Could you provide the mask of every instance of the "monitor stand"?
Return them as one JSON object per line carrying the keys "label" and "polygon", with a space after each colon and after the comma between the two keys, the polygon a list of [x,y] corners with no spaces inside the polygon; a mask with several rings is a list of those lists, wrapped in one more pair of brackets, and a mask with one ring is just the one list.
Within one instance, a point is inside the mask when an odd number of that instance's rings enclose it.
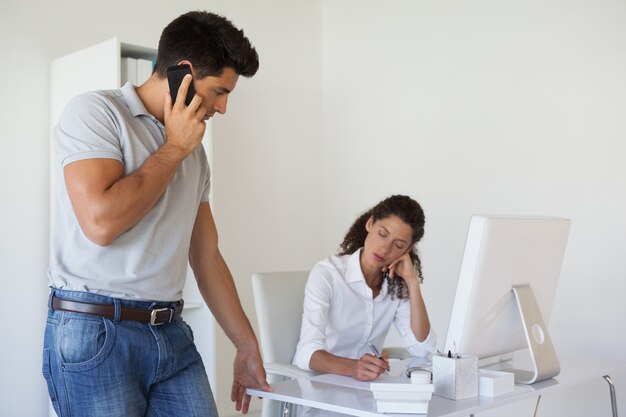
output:
{"label": "monitor stand", "polygon": [[515,382],[522,384],[529,384],[551,378],[559,374],[560,370],[560,364],[532,289],[527,285],[515,285],[512,289],[515,297],[523,327],[527,344],[529,349],[532,366],[532,370],[521,370],[517,369],[511,370],[515,375]]}
{"label": "monitor stand", "polygon": [[518,308],[529,354],[518,355],[521,351],[501,356],[497,356],[481,359],[478,364],[481,369],[509,372],[515,374],[515,383],[524,384],[530,384],[551,378],[559,374],[560,370],[560,365],[532,289],[527,285],[515,285],[512,289]]}

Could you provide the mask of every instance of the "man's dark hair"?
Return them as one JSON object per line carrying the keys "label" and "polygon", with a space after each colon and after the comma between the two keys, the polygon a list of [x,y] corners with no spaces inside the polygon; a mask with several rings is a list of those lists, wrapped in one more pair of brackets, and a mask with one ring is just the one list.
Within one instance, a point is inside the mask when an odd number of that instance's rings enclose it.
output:
{"label": "man's dark hair", "polygon": [[194,68],[194,75],[200,79],[209,76],[220,76],[225,68],[232,68],[240,76],[251,77],[256,73],[259,67],[258,54],[242,30],[235,27],[228,19],[215,14],[203,11],[192,11],[180,16],[167,25],[163,31],[159,42],[157,60],[154,71],[161,77],[166,77],[166,68],[177,64],[182,60],[189,60]]}

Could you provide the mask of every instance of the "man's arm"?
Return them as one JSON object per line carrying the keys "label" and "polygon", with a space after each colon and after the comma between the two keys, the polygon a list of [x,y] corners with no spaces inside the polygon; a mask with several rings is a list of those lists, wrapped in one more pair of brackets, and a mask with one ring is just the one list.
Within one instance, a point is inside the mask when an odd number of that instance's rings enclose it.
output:
{"label": "man's arm", "polygon": [[82,230],[89,239],[98,245],[107,245],[143,218],[159,199],[170,182],[181,160],[181,155],[174,150],[168,150],[166,144],[146,160],[143,166],[125,177],[122,162],[111,159],[90,159],[78,161],[67,165],[64,170],[65,182],[72,205]]}
{"label": "man's arm", "polygon": [[81,228],[87,237],[96,244],[107,245],[142,219],[157,202],[169,184],[182,160],[194,150],[201,142],[206,126],[203,118],[206,111],[200,106],[202,99],[197,94],[188,107],[184,105],[184,99],[191,77],[186,77],[179,91],[179,98],[172,108],[169,92],[164,95],[164,110],[167,142],[148,158],[140,168],[125,177],[122,162],[111,159],[89,159],[77,161],[69,164],[64,168],[64,178],[71,202]]}
{"label": "man's arm", "polygon": [[266,376],[255,335],[242,307],[237,292],[231,273],[218,248],[218,235],[209,203],[201,203],[197,215],[192,234],[189,259],[201,293],[205,301],[221,327],[237,349],[234,365],[234,376],[231,393],[231,400],[236,402],[236,410],[247,413],[251,396],[245,394],[245,388],[250,387],[260,388],[266,391],[272,390],[266,380]]}

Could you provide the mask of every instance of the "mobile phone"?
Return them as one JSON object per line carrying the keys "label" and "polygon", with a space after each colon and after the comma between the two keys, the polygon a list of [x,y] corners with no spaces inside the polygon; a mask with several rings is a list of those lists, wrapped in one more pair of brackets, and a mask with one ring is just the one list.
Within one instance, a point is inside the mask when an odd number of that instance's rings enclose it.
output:
{"label": "mobile phone", "polygon": [[[167,75],[170,92],[172,100],[172,104],[175,103],[179,88],[185,75],[187,74],[191,74],[191,70],[190,66],[186,64],[172,66],[167,68]],[[192,81],[188,89],[185,100],[185,105],[188,107],[195,94],[195,89]]]}

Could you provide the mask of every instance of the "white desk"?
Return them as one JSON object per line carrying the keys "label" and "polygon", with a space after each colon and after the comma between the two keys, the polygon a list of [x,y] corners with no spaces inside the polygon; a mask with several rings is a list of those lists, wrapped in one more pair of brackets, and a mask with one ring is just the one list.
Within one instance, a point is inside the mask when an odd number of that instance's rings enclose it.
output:
{"label": "white desk", "polygon": [[[580,384],[596,379],[601,380],[604,375],[609,375],[619,368],[616,364],[581,358],[559,358],[561,363],[561,373],[555,378],[529,385],[516,385],[514,392],[497,397],[477,397],[470,399],[455,401],[433,395],[429,405],[428,417],[459,417],[468,415],[532,398],[537,398],[541,395],[557,389]],[[303,379],[294,379],[273,384],[274,392],[266,392],[255,389],[247,389],[249,395],[307,406],[356,416],[367,417],[394,416],[394,414],[382,414],[377,412],[375,402],[371,391],[329,384]]]}

